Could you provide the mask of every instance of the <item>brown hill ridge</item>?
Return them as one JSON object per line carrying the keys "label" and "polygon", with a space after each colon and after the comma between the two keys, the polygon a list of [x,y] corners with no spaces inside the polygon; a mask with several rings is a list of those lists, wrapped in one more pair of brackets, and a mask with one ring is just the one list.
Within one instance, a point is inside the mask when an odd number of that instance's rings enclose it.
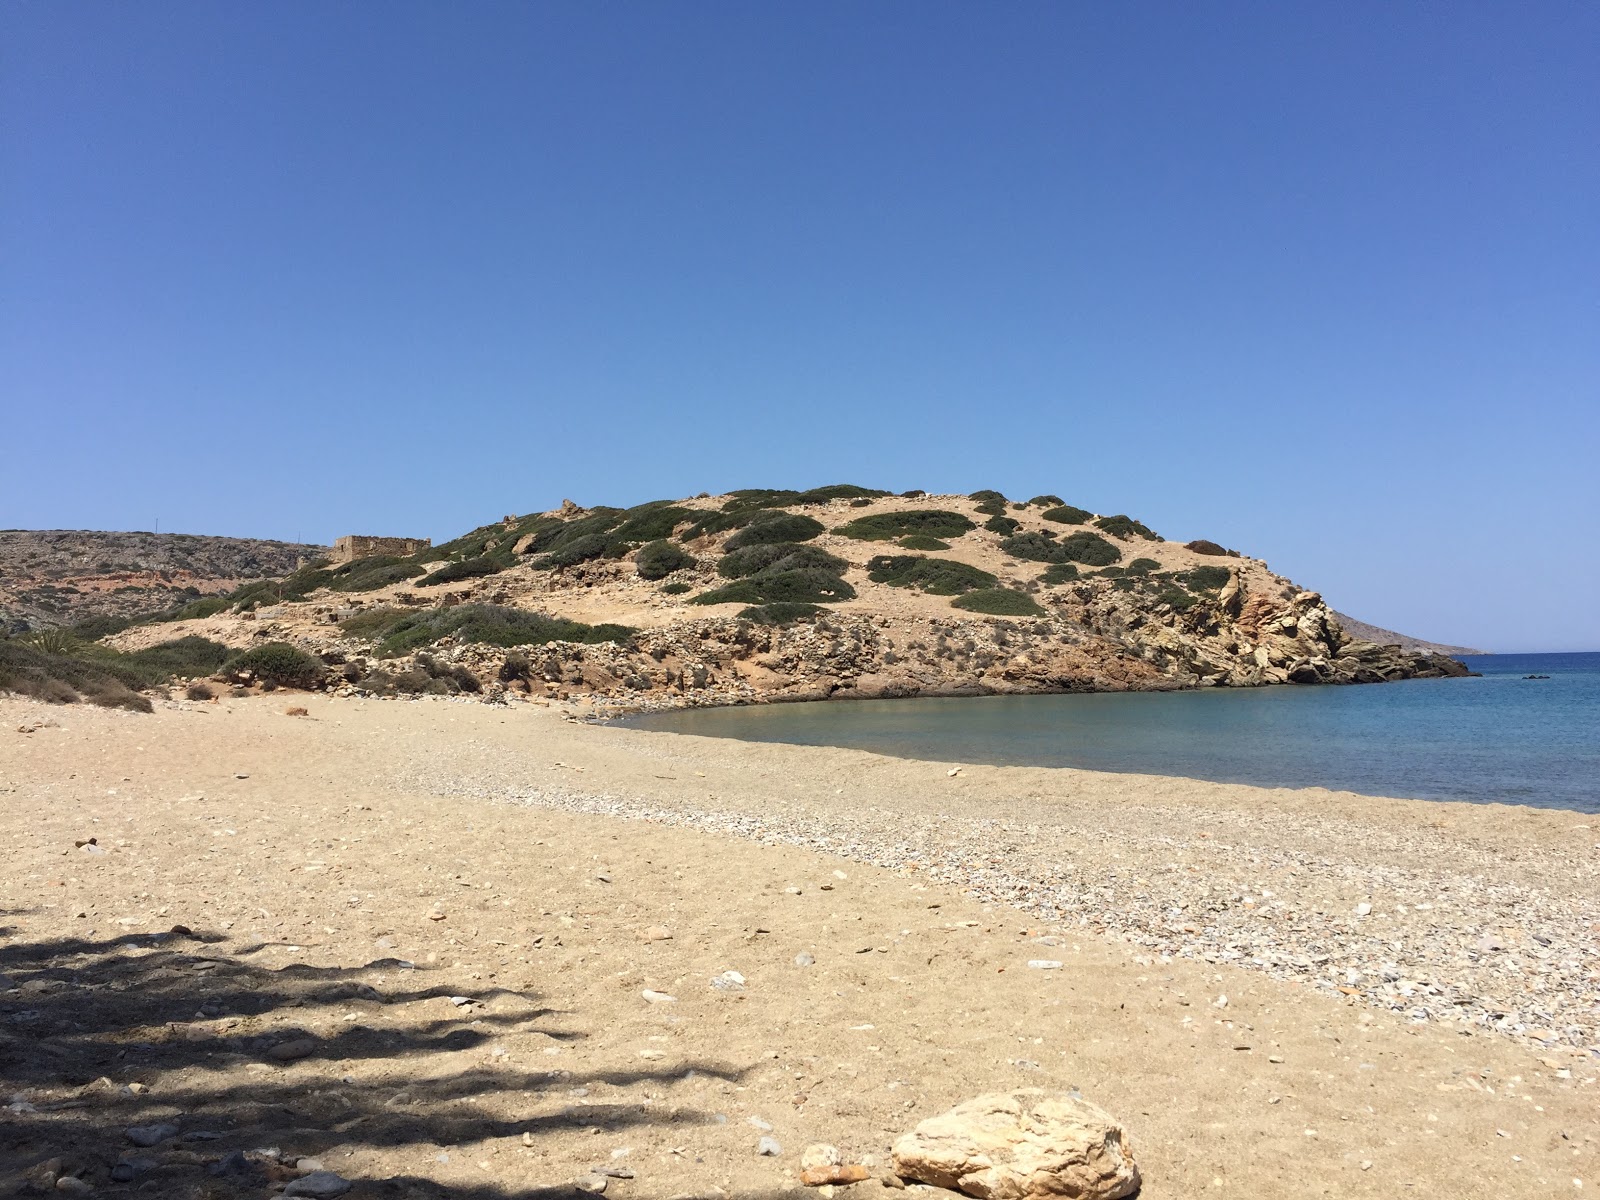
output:
{"label": "brown hill ridge", "polygon": [[572,506],[489,525],[408,559],[376,558],[296,573],[273,585],[269,604],[258,586],[221,611],[223,600],[192,606],[183,620],[133,627],[110,641],[129,650],[193,634],[239,648],[284,641],[320,656],[338,672],[332,686],[355,695],[487,689],[489,696],[588,701],[605,710],[814,699],[1370,682],[1467,673],[1451,659],[1378,645],[1350,636],[1318,596],[1273,573],[1264,563],[1207,542],[1170,543],[1126,516],[1097,516],[1047,496],[1020,503],[986,491],[967,496],[884,493],[840,484],[810,492],[742,492],[615,509]]}
{"label": "brown hill ridge", "polygon": [[50,628],[98,617],[125,617],[173,607],[201,597],[229,593],[246,581],[287,575],[303,562],[326,552],[326,547],[250,539],[186,534],[68,530],[0,530],[0,631]]}

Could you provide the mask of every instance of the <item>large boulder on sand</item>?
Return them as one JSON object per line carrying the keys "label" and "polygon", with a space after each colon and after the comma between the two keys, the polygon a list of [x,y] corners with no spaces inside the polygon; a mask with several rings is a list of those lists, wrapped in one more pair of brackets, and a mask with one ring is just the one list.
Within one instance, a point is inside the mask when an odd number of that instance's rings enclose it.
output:
{"label": "large boulder on sand", "polygon": [[1138,1192],[1141,1179],[1125,1131],[1110,1114],[1083,1099],[1024,1088],[1013,1092],[983,1094],[921,1123],[893,1146],[893,1170],[901,1177],[991,1200],[1118,1200]]}

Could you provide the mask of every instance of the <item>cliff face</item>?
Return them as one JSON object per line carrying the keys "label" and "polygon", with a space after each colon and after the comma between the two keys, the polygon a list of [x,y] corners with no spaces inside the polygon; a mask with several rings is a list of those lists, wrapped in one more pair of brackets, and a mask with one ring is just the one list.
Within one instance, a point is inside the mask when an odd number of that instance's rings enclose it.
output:
{"label": "cliff face", "polygon": [[181,534],[63,530],[0,530],[0,632],[52,628],[102,616],[122,617],[163,610],[202,596],[228,593],[244,581],[284,575],[294,570],[300,560],[326,552],[323,547],[250,539]]}
{"label": "cliff face", "polygon": [[746,493],[613,510],[576,507],[500,522],[401,562],[387,558],[289,578],[278,591],[292,602],[130,630],[114,641],[127,649],[193,633],[237,646],[282,639],[323,655],[338,668],[331,685],[352,693],[455,690],[465,670],[493,695],[525,695],[637,708],[813,699],[1373,682],[1468,673],[1460,663],[1352,638],[1320,599],[1252,560],[1205,541],[1170,543],[1126,516],[1099,517],[1046,496],[1021,505],[995,496],[893,496],[840,487],[816,494]]}

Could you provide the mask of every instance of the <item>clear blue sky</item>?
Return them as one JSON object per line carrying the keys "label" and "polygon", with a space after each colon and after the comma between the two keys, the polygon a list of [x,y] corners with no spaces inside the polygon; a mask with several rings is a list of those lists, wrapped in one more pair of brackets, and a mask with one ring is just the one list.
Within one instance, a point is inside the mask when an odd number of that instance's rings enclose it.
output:
{"label": "clear blue sky", "polygon": [[1172,538],[1207,536],[1260,556],[1354,616],[1427,636],[1503,649],[1600,649],[1600,8],[1590,3],[565,3],[11,3],[0,23],[0,526],[171,530],[327,541],[345,531],[450,536],[487,520],[575,501],[620,504],[732,487],[856,482],[899,490],[1054,492],[1096,511],[1132,513]]}

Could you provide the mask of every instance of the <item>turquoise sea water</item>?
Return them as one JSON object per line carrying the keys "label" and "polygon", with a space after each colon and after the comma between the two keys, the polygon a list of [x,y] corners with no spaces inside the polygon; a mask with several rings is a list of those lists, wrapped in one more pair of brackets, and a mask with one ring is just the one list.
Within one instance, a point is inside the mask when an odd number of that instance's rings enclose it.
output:
{"label": "turquoise sea water", "polygon": [[1600,812],[1600,653],[1474,656],[1463,660],[1483,677],[1344,687],[1280,687],[1149,694],[1113,694],[830,702],[690,710],[631,718],[627,723],[644,728],[762,741],[853,747],[897,756],[955,762],[1076,767],[1287,787],[1318,786],[1375,795],[1536,805]]}

